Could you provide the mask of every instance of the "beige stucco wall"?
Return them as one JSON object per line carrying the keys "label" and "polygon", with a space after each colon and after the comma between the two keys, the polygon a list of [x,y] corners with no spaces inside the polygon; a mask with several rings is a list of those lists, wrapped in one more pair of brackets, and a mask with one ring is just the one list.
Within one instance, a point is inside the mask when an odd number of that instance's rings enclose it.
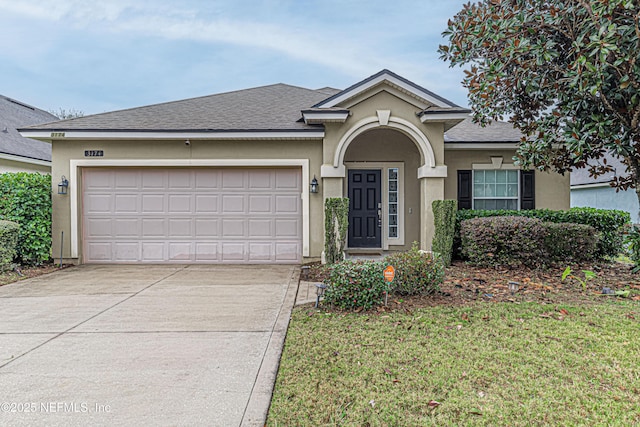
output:
{"label": "beige stucco wall", "polygon": [[[492,163],[490,157],[502,157],[505,164],[512,164],[516,150],[445,150],[445,160],[447,164],[449,173],[445,183],[445,199],[457,199],[457,170],[472,169],[472,163],[488,164]],[[536,208],[545,208],[557,210],[565,210],[570,208],[570,183],[569,174],[562,175],[555,173],[540,172],[536,171],[535,176]]]}
{"label": "beige stucco wall", "polygon": [[[85,159],[84,150],[104,150],[103,160],[116,159],[139,159],[147,161],[151,159],[309,159],[309,181],[315,176],[319,178],[322,155],[322,142],[317,140],[283,141],[212,141],[191,139],[190,146],[185,146],[184,140],[162,141],[54,141],[52,145],[53,167],[52,174],[55,178],[63,175],[71,177],[70,159]],[[71,253],[70,244],[71,211],[70,196],[57,195],[57,182],[54,177],[53,200],[53,245],[55,257],[59,256],[61,231],[65,231],[63,256],[68,259]],[[310,257],[319,258],[322,252],[323,230],[323,199],[321,194],[309,194],[310,234]],[[70,182],[69,186],[81,187],[81,173],[78,178],[79,182]],[[82,207],[81,191],[78,191],[78,206]],[[81,257],[82,244],[79,240],[78,249]],[[77,236],[82,236],[80,228]],[[310,191],[304,187],[302,191]]]}
{"label": "beige stucco wall", "polygon": [[49,174],[51,171],[51,167],[49,166],[38,165],[30,163],[20,162],[15,161],[6,159],[0,159],[0,173],[5,173],[9,172],[13,173],[18,172],[24,172],[45,174]]}

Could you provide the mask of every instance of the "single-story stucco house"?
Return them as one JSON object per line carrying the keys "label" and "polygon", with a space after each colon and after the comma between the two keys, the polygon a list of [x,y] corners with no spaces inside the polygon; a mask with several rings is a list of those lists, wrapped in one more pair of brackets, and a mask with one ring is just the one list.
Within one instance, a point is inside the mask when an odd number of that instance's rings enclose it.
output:
{"label": "single-story stucco house", "polygon": [[[408,249],[415,240],[424,249],[430,249],[434,231],[431,202],[440,199],[458,199],[462,208],[569,209],[569,176],[518,170],[512,159],[520,135],[503,122],[482,129],[469,121],[469,111],[386,69],[343,90],[325,88],[312,90],[283,84],[273,85],[83,117],[20,130],[24,136],[52,142],[54,191],[64,175],[68,180],[68,194],[53,194],[53,251],[59,257],[60,235],[64,231],[63,258],[82,263],[296,263],[321,258],[324,242],[324,198],[349,197],[351,202],[347,250],[360,252]],[[317,181],[317,193],[310,186]]]}
{"label": "single-story stucco house", "polygon": [[570,181],[571,183],[570,201],[571,207],[591,207],[601,209],[613,209],[622,210],[630,213],[631,219],[636,224],[640,223],[639,209],[640,208],[635,189],[617,191],[610,184],[614,177],[619,176],[626,176],[626,167],[619,158],[607,152],[604,157],[608,165],[612,166],[614,170],[606,174],[595,177],[590,176],[587,168],[578,169],[572,172]]}
{"label": "single-story stucco house", "polygon": [[58,121],[57,117],[47,112],[0,94],[0,173],[11,172],[37,172],[43,174],[51,173],[51,144],[42,141],[26,138],[20,135],[17,128],[32,125]]}

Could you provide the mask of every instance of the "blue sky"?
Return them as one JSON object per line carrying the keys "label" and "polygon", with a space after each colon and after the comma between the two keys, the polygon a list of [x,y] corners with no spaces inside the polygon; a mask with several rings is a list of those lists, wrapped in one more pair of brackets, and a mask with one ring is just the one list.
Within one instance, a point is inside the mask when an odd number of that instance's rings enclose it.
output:
{"label": "blue sky", "polygon": [[327,86],[343,89],[385,68],[403,76],[463,106],[467,105],[466,94],[461,85],[462,69],[452,69],[438,58],[437,50],[448,19],[454,16],[467,0],[382,1],[378,0],[201,0],[104,0],[100,2],[81,0],[0,0],[0,58],[0,93],[45,110],[74,109],[91,114],[277,83],[285,83],[314,89]]}

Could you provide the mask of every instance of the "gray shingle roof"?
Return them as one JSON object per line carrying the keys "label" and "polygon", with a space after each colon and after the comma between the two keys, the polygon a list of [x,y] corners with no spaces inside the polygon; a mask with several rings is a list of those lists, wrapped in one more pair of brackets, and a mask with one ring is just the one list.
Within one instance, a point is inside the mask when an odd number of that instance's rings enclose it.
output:
{"label": "gray shingle roof", "polygon": [[22,127],[50,122],[57,120],[55,116],[47,112],[25,104],[7,97],[0,95],[0,153],[8,154],[38,160],[51,161],[51,145],[45,142],[22,137],[18,132],[17,129]]}
{"label": "gray shingle roof", "polygon": [[81,117],[40,126],[32,126],[27,129],[53,130],[57,131],[72,130],[79,130],[204,131],[264,131],[313,130],[318,129],[301,121],[301,111],[326,98],[337,91],[330,88],[313,90],[282,84],[266,86],[153,105]]}
{"label": "gray shingle roof", "polygon": [[513,127],[510,123],[504,122],[493,122],[485,127],[483,127],[473,122],[469,117],[445,133],[445,143],[469,143],[492,142],[520,142],[522,136],[521,132]]}

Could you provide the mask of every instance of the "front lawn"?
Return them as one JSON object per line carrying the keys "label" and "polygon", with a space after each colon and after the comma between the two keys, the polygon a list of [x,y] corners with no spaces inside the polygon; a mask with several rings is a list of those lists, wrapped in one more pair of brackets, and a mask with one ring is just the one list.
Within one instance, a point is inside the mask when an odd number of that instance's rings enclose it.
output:
{"label": "front lawn", "polygon": [[524,426],[539,425],[640,425],[640,307],[637,301],[603,297],[595,302],[542,303],[536,302],[473,302],[466,305],[445,305],[408,310],[372,312],[364,314],[328,312],[307,307],[295,309],[291,320],[267,423],[271,426],[310,426],[333,425],[365,426],[486,425]]}

